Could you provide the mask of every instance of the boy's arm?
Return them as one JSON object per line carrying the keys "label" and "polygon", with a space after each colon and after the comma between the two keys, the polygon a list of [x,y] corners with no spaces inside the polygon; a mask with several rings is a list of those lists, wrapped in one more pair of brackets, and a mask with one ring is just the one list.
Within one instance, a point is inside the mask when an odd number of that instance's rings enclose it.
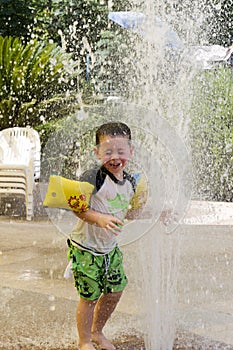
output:
{"label": "boy's arm", "polygon": [[92,209],[90,209],[86,211],[81,213],[75,212],[73,213],[79,218],[84,221],[85,221],[90,224],[94,224],[104,229],[112,230],[111,231],[115,234],[119,234],[117,233],[121,232],[121,228],[117,225],[123,226],[123,222],[116,217],[113,216],[108,214],[104,214],[96,211]]}

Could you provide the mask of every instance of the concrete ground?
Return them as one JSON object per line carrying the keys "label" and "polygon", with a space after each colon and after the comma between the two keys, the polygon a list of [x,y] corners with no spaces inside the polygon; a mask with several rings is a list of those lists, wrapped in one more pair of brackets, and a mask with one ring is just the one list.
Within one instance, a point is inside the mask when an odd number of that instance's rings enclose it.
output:
{"label": "concrete ground", "polygon": [[[63,279],[63,273],[66,266],[66,237],[45,217],[28,222],[24,220],[0,217],[0,312],[1,316],[0,321],[1,332],[0,349],[23,349],[25,345],[59,347],[77,343],[77,334],[75,324],[75,310],[78,298],[74,287],[72,278],[68,280]],[[227,345],[227,349],[233,349],[233,274],[233,208],[232,204],[192,202],[183,223],[178,230],[178,239],[179,265],[176,271],[178,284],[176,308],[177,322],[177,330],[186,331],[208,338],[212,342],[221,342]],[[122,333],[138,332],[141,328],[140,320],[143,312],[136,290],[139,276],[131,275],[131,268],[137,264],[136,255],[140,239],[123,247],[127,272],[130,282],[119,304],[106,329],[107,335],[112,338]],[[208,349],[204,345],[198,349]]]}

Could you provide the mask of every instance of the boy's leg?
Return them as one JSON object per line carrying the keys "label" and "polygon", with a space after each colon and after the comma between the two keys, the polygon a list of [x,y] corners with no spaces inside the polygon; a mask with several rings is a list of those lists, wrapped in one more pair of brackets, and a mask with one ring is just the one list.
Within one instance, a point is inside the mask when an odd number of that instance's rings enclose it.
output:
{"label": "boy's leg", "polygon": [[102,349],[111,350],[115,350],[115,348],[113,344],[107,339],[106,338],[103,333],[103,328],[110,317],[120,299],[122,292],[116,292],[114,293],[102,294],[97,303],[95,307],[93,320],[92,327],[92,340],[102,347]]}
{"label": "boy's leg", "polygon": [[79,349],[82,350],[95,350],[94,346],[92,345],[91,338],[91,331],[93,319],[94,309],[97,302],[97,300],[91,301],[92,300],[87,300],[80,298],[80,300],[77,306],[76,313],[76,318],[77,326],[79,337]]}

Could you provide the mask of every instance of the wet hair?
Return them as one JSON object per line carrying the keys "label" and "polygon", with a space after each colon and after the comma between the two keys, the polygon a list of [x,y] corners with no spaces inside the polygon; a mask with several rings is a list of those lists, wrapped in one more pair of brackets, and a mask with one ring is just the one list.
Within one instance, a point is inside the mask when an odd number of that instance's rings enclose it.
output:
{"label": "wet hair", "polygon": [[129,127],[125,124],[120,122],[111,122],[103,124],[97,129],[96,134],[96,145],[99,145],[100,141],[100,137],[108,135],[109,136],[120,136],[127,137],[130,141],[131,139],[131,131]]}

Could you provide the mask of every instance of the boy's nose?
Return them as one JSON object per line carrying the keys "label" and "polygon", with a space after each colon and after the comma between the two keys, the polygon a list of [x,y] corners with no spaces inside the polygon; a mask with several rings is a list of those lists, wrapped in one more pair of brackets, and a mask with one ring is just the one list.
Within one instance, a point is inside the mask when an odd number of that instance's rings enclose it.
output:
{"label": "boy's nose", "polygon": [[117,152],[113,152],[111,155],[111,160],[114,160],[119,158],[119,156]]}

